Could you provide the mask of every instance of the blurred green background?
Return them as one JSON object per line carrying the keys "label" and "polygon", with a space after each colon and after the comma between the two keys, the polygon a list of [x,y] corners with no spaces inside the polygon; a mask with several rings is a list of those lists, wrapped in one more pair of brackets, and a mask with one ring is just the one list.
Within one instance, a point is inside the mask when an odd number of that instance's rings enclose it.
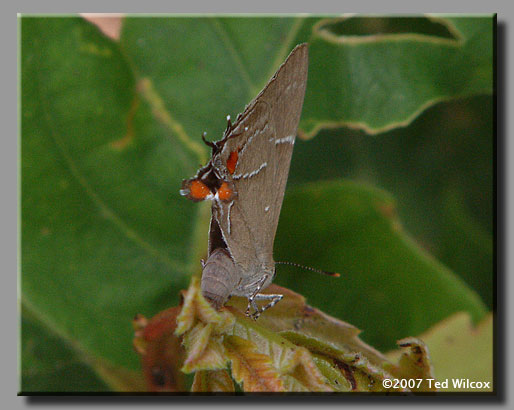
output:
{"label": "blurred green background", "polygon": [[129,390],[137,378],[139,361],[131,345],[133,316],[138,312],[150,317],[178,302],[178,291],[185,288],[206,252],[209,204],[193,204],[178,195],[181,180],[190,177],[209,156],[199,137],[204,130],[212,141],[221,137],[227,113],[235,117],[260,90],[296,44],[306,41],[310,44],[309,82],[300,126],[303,139],[297,139],[275,246],[275,258],[342,273],[338,280],[279,265],[276,282],[304,295],[309,303],[364,330],[361,338],[381,350],[393,349],[398,338],[417,335],[456,311],[468,311],[476,322],[493,307],[493,23],[493,17],[334,18],[313,16],[264,18],[126,18],[119,39],[106,37],[96,26],[81,18],[21,17],[21,307],[21,392]]}

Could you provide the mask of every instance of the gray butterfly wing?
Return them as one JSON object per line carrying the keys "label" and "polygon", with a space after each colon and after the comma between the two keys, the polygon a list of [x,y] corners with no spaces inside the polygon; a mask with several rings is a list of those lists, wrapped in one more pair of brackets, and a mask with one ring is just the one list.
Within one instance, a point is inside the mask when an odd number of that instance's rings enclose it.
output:
{"label": "gray butterfly wing", "polygon": [[216,223],[211,223],[211,242],[216,235],[221,235],[235,263],[241,268],[243,276],[254,274],[263,267],[273,270],[273,245],[286,185],[294,143],[303,103],[307,79],[308,59],[308,48],[305,43],[296,47],[259,95],[247,106],[243,114],[239,116],[220,154],[221,163],[226,166],[231,155],[236,151],[238,156],[234,172],[230,175],[237,195],[232,202],[213,201],[213,217]]}

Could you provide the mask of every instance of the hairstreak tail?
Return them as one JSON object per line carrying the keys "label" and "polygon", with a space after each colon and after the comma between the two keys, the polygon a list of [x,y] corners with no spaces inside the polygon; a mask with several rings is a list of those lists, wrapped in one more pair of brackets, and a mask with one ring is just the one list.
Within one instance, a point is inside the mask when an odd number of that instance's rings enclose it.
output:
{"label": "hairstreak tail", "polygon": [[[209,161],[193,178],[183,181],[180,193],[193,201],[212,200],[212,215],[210,224],[208,258],[204,264],[201,285],[202,293],[217,310],[224,305],[231,295],[248,297],[248,306],[246,314],[256,319],[263,311],[277,303],[283,295],[258,293],[271,283],[275,274],[275,263],[273,257],[273,245],[289,171],[290,163],[301,113],[307,81],[308,63],[308,44],[300,44],[295,48],[262,90],[232,124],[228,116],[227,127],[221,140],[214,142],[203,141],[212,148],[212,155]],[[268,302],[263,308],[256,306],[259,300]]]}

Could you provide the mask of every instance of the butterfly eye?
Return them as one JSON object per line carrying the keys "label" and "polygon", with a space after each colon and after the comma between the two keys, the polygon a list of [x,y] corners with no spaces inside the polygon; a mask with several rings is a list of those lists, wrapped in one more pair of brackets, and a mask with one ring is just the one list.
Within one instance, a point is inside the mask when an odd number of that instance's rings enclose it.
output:
{"label": "butterfly eye", "polygon": [[229,186],[227,182],[223,182],[217,192],[219,199],[223,201],[227,201],[231,200],[234,194],[234,192]]}
{"label": "butterfly eye", "polygon": [[189,191],[187,194],[192,200],[197,201],[205,200],[211,193],[209,189],[206,184],[197,179],[190,181],[189,187]]}

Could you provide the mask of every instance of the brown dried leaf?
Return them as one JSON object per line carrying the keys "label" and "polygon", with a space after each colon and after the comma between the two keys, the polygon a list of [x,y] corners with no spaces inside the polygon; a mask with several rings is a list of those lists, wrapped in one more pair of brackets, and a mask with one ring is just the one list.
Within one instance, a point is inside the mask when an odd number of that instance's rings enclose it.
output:
{"label": "brown dried leaf", "polygon": [[[259,326],[258,322],[245,318],[241,312],[234,310],[236,317],[236,323],[233,329],[233,334],[245,340],[251,340],[254,344],[256,351],[270,358],[272,366],[281,374],[283,379],[287,376],[288,383],[285,385],[288,391],[332,391],[334,390],[330,385],[314,362],[310,353],[308,350],[294,345],[279,335]],[[292,377],[295,381],[291,380]]]}
{"label": "brown dried leaf", "polygon": [[[430,351],[430,362],[434,370],[433,377],[439,382],[446,383],[440,385],[438,391],[445,392],[492,392],[493,385],[493,315],[489,314],[475,327],[468,312],[458,312],[435,325],[419,337],[426,345]],[[401,351],[396,350],[386,354],[391,361],[396,362],[405,354]],[[472,388],[463,383],[466,379],[472,382],[481,382],[482,386]]]}
{"label": "brown dried leaf", "polygon": [[295,378],[293,376],[286,374],[287,375],[282,375],[282,377],[284,385],[284,390],[288,392],[309,392],[309,389],[308,389]]}
{"label": "brown dried leaf", "polygon": [[225,368],[228,360],[225,354],[224,349],[221,343],[223,335],[233,328],[235,320],[232,314],[226,311],[217,312],[205,299],[202,295],[197,278],[193,278],[190,286],[184,295],[182,309],[178,317],[178,324],[176,334],[182,336],[182,342],[186,352],[186,358],[183,366],[181,370],[186,373],[203,370],[213,370]]}
{"label": "brown dried leaf", "polygon": [[197,294],[198,286],[198,279],[194,276],[190,285],[187,291],[184,293],[182,306],[179,314],[177,318],[177,327],[175,333],[178,337],[182,335],[193,327],[195,321],[196,311],[196,306],[195,299]]}
{"label": "brown dried leaf", "polygon": [[252,342],[237,336],[227,336],[223,339],[227,354],[231,361],[232,369],[232,375],[237,382],[243,385],[244,390],[248,392],[281,392],[285,391],[284,383],[278,371],[273,367],[271,358],[265,354],[259,353],[256,345]]}
{"label": "brown dried leaf", "polygon": [[[208,324],[198,323],[195,327],[185,334],[183,341],[183,346],[185,347],[187,354],[184,365],[185,368],[194,368],[194,363],[197,362],[204,352],[209,342],[212,330],[212,325]],[[186,371],[189,372],[190,370]]]}
{"label": "brown dried leaf", "polygon": [[290,375],[296,379],[311,392],[329,392],[334,390],[328,383],[327,379],[323,375],[315,363],[310,353],[306,348],[298,347],[295,353],[295,357],[296,365]]}
{"label": "brown dried leaf", "polygon": [[[344,388],[326,378],[321,382],[321,375],[325,374],[318,368],[308,376],[322,384],[315,389],[310,385],[308,390],[335,390],[343,391],[354,390],[358,391],[381,390],[381,380],[386,377],[391,377],[379,366],[374,365],[361,354],[347,353],[330,343],[321,341],[298,332],[282,332],[278,334],[260,325],[260,319],[256,322],[247,320],[239,310],[231,306],[230,310],[237,318],[233,333],[244,339],[254,342],[259,352],[270,357],[275,368],[282,374],[287,374],[291,376],[299,362],[297,350],[303,346],[311,353],[318,354],[327,360],[328,366],[332,367],[331,374],[337,373],[347,381]],[[298,383],[308,383],[303,377]],[[315,370],[311,367],[310,372]],[[340,346],[345,346],[341,342]]]}
{"label": "brown dried leaf", "polygon": [[148,390],[156,392],[178,392],[185,391],[185,387],[184,376],[180,369],[184,360],[184,352],[181,346],[180,340],[174,334],[176,328],[177,316],[181,308],[175,307],[160,313],[148,321],[141,315],[136,316],[134,323],[135,333],[134,344],[136,351],[140,354],[143,371],[146,381]]}
{"label": "brown dried leaf", "polygon": [[[358,336],[361,331],[352,325],[332,317],[306,304],[303,296],[288,289],[272,284],[263,292],[283,294],[284,298],[274,307],[264,312],[258,320],[258,324],[275,333],[288,332],[294,332],[312,339],[320,340],[327,346],[332,346],[341,352],[360,352],[374,365],[381,366],[388,361],[386,357],[363,341]],[[240,312],[245,312],[247,301],[243,298],[231,298],[230,304]]]}
{"label": "brown dried leaf", "polygon": [[221,334],[227,332],[233,325],[235,320],[231,314],[225,311],[217,312],[205,299],[201,293],[198,278],[193,277],[191,284],[185,294],[182,309],[177,320],[178,323],[176,333],[177,336],[182,335],[188,331],[199,321],[206,324],[213,324],[213,334]]}
{"label": "brown dried leaf", "polygon": [[[383,391],[382,379],[393,377],[383,369],[389,362],[382,354],[360,340],[358,336],[360,331],[351,325],[331,317],[305,304],[305,298],[287,289],[272,285],[267,291],[273,293],[280,293],[285,295],[282,301],[273,308],[263,313],[257,324],[269,332],[274,336],[267,335],[262,331],[256,332],[257,327],[251,325],[245,326],[252,329],[245,334],[239,330],[239,335],[257,342],[260,347],[260,351],[281,359],[280,365],[275,360],[274,365],[283,373],[289,371],[286,367],[295,363],[291,356],[284,353],[285,345],[271,342],[279,335],[296,346],[302,346],[312,353],[324,358],[326,362],[314,361],[324,367],[322,372],[327,380],[325,384],[329,385],[331,389],[341,391]],[[235,300],[232,310],[236,315],[245,305],[239,300]],[[344,379],[343,383],[340,379],[332,377],[337,374]],[[239,314],[235,330],[239,328]]]}
{"label": "brown dried leaf", "polygon": [[235,390],[233,382],[229,374],[226,370],[207,370],[205,371],[199,371],[195,373],[195,375],[191,390],[191,392],[234,392]]}
{"label": "brown dried leaf", "polygon": [[334,390],[344,392],[348,392],[352,390],[352,386],[349,380],[345,379],[343,372],[337,367],[332,359],[325,357],[321,355],[313,354],[313,359],[321,373],[323,374],[327,381]]}
{"label": "brown dried leaf", "polygon": [[388,369],[397,379],[422,379],[421,383],[410,390],[415,391],[428,392],[437,390],[433,382],[429,382],[428,379],[434,379],[433,371],[431,363],[428,349],[424,342],[418,339],[410,337],[401,340],[396,343],[404,350],[399,360],[398,365],[392,366]]}
{"label": "brown dried leaf", "polygon": [[403,392],[408,392],[410,389],[399,388],[401,389],[385,389],[382,382],[386,379],[391,379],[394,377],[382,368],[374,365],[365,357],[359,353],[354,354],[346,354],[342,356],[341,360],[337,359],[334,360],[335,365],[340,369],[352,386],[353,391],[361,392],[365,391],[372,392],[382,392],[386,391]]}
{"label": "brown dried leaf", "polygon": [[297,332],[286,331],[279,334],[298,346],[302,346],[310,351],[316,358],[315,362],[327,379],[332,388],[339,391],[385,391],[382,387],[382,381],[386,378],[393,378],[381,367],[373,364],[361,353],[351,353],[343,351],[331,344],[322,340],[313,338]]}
{"label": "brown dried leaf", "polygon": [[208,342],[203,351],[196,357],[192,360],[186,361],[181,370],[186,373],[189,373],[202,370],[217,370],[226,368],[228,359],[226,355],[225,350],[219,340],[212,338],[208,340]]}
{"label": "brown dried leaf", "polygon": [[[229,360],[232,366],[232,376],[245,390],[254,392],[299,391],[325,392],[332,391],[393,391],[384,389],[382,381],[401,376],[423,378],[431,375],[427,351],[419,341],[412,339],[401,341],[412,350],[395,367],[380,353],[357,338],[360,330],[306,305],[303,297],[286,289],[273,286],[268,291],[287,295],[278,306],[265,312],[257,322],[245,317],[246,304],[236,299],[232,305],[217,311],[202,297],[198,279],[193,278],[191,285],[184,294],[181,312],[175,311],[176,319],[174,338],[181,341],[186,351],[181,370],[188,373],[196,372],[193,390],[202,391],[218,388],[223,392],[226,386],[233,390],[227,380],[228,374],[225,370]],[[135,345],[142,356],[148,355],[150,345],[142,335],[148,330],[143,317],[135,322],[136,334]],[[220,386],[215,385],[218,377]]]}

